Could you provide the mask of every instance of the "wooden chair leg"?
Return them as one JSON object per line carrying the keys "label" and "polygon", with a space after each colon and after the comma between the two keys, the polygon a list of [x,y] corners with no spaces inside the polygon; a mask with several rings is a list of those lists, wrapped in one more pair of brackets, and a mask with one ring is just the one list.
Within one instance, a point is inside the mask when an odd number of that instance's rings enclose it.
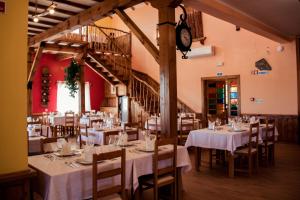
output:
{"label": "wooden chair leg", "polygon": [[213,159],[212,160],[213,154],[212,156],[213,152],[212,151],[214,150],[210,149],[209,150],[209,166],[211,170],[212,168],[212,161]]}
{"label": "wooden chair leg", "polygon": [[250,177],[252,174],[252,156],[249,156],[248,159],[248,173]]}
{"label": "wooden chair leg", "polygon": [[264,152],[265,156],[266,164],[268,167],[269,159],[269,148],[266,144],[265,146],[264,150],[265,148],[265,154]]}
{"label": "wooden chair leg", "polygon": [[256,155],[255,168],[257,169],[255,169],[257,173],[258,171],[258,167],[259,163],[258,152]]}
{"label": "wooden chair leg", "polygon": [[155,186],[154,185],[153,192],[154,190],[153,194],[153,198],[154,200],[158,200],[158,188]]}

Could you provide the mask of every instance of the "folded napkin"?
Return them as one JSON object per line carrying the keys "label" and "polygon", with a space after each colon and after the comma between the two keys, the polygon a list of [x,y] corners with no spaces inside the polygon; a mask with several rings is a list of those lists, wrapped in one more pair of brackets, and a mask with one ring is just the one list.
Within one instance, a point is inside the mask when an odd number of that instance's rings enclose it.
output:
{"label": "folded napkin", "polygon": [[214,130],[215,128],[215,122],[208,121],[208,129],[210,130]]}

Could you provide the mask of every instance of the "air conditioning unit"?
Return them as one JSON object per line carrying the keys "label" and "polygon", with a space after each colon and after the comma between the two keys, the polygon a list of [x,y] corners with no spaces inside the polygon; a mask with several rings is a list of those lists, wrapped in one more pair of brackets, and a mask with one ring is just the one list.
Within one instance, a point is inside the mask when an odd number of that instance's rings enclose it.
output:
{"label": "air conditioning unit", "polygon": [[190,53],[189,51],[187,55],[188,57],[189,58],[201,57],[208,56],[213,56],[214,54],[214,47],[211,45],[207,46],[204,46],[196,48],[192,48]]}

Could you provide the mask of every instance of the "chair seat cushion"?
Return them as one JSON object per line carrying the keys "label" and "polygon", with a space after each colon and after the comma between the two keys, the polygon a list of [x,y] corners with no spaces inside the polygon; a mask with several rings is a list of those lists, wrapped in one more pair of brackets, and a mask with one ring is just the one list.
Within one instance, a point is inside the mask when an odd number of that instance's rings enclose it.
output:
{"label": "chair seat cushion", "polygon": [[[170,182],[173,182],[174,181],[174,177],[170,175],[165,175],[158,178],[158,185],[162,185],[167,184]],[[147,185],[151,185],[155,184],[153,183],[154,179],[153,181],[153,175],[147,175],[149,176],[144,176],[141,181],[142,183],[143,185],[143,183]]]}
{"label": "chair seat cushion", "polygon": [[[246,147],[235,151],[236,154],[248,154],[248,149],[249,151],[248,147]],[[251,151],[251,153],[253,153],[257,152],[257,150],[252,148]]]}
{"label": "chair seat cushion", "polygon": [[121,200],[123,199],[119,196],[121,195],[115,194],[107,196],[99,199],[103,200]]}

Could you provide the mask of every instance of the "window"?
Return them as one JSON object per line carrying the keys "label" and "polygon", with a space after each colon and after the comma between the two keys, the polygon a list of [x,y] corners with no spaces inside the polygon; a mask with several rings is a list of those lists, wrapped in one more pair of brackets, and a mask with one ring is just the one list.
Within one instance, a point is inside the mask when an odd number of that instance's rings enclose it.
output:
{"label": "window", "polygon": [[[71,97],[69,94],[69,90],[66,86],[65,82],[59,81],[57,85],[57,111],[63,114],[67,111],[72,111],[76,113],[79,113],[80,103],[80,91],[78,91],[75,95],[75,97]],[[90,109],[91,111],[90,96],[90,85],[87,81],[85,84],[85,110],[89,111]]]}

